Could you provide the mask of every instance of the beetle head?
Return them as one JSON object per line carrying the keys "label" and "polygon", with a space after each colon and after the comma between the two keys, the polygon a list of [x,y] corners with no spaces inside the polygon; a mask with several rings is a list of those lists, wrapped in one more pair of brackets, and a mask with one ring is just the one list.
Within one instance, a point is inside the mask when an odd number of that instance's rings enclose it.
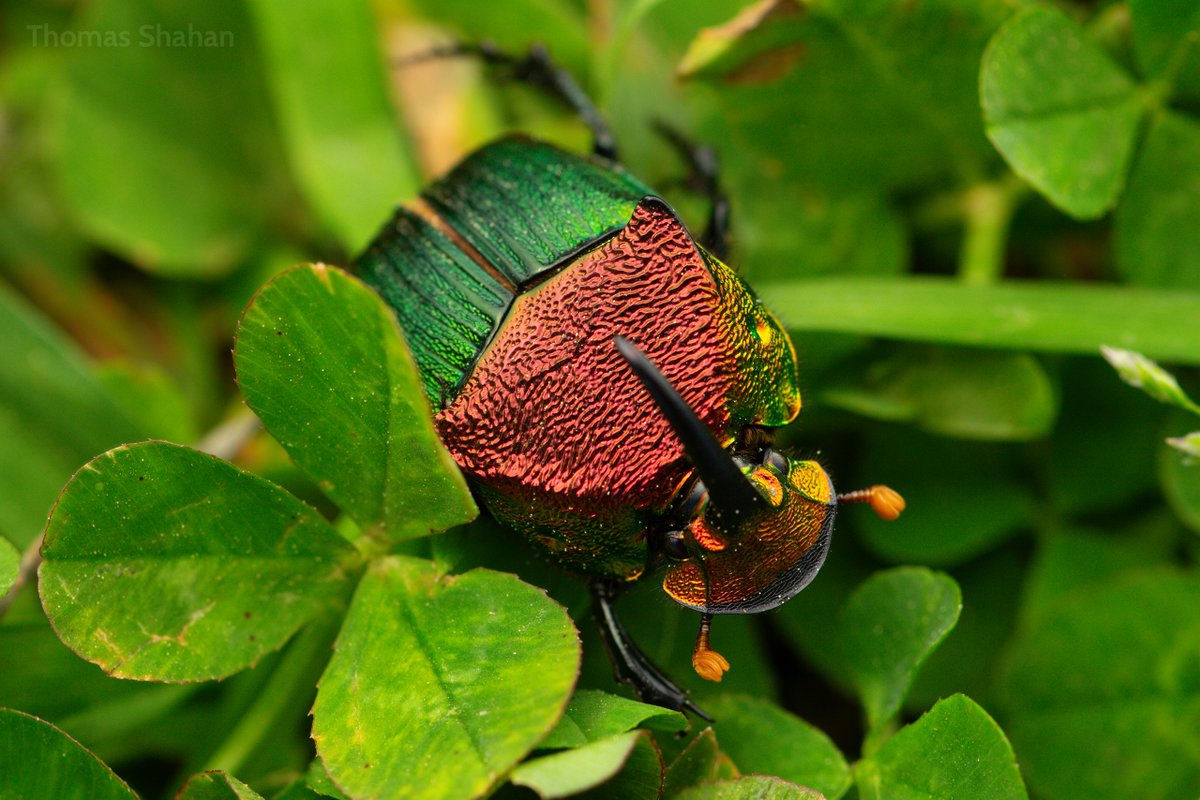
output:
{"label": "beetle head", "polygon": [[811,460],[790,460],[773,450],[764,450],[761,463],[751,463],[739,458],[746,480],[768,501],[765,507],[739,520],[732,529],[723,525],[710,494],[701,486],[694,493],[694,510],[674,549],[675,562],[668,568],[662,587],[679,604],[710,614],[733,613],[758,613],[776,608],[796,595],[813,580],[828,554],[837,503],[831,481],[822,466]]}
{"label": "beetle head", "polygon": [[615,344],[678,435],[701,480],[691,499],[687,526],[673,553],[680,559],[669,569],[663,588],[680,604],[708,613],[755,613],[775,608],[802,590],[815,576],[828,551],[837,501],[830,479],[822,467],[812,461],[791,461],[770,449],[762,448],[758,464],[729,454],[648,358],[628,341],[618,336]]}

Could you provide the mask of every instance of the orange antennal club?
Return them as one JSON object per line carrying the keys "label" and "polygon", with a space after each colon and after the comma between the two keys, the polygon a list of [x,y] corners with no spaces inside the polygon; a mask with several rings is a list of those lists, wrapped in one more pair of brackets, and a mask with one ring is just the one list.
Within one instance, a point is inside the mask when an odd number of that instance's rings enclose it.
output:
{"label": "orange antennal club", "polygon": [[720,654],[709,647],[709,633],[712,618],[712,614],[703,614],[699,632],[693,652],[692,661],[694,669],[699,676],[709,681],[720,682],[724,674],[730,667],[729,662]]}
{"label": "orange antennal club", "polygon": [[892,521],[898,518],[906,506],[905,500],[899,493],[885,485],[875,485],[868,488],[837,495],[838,504],[851,503],[867,503],[880,518],[887,521]]}

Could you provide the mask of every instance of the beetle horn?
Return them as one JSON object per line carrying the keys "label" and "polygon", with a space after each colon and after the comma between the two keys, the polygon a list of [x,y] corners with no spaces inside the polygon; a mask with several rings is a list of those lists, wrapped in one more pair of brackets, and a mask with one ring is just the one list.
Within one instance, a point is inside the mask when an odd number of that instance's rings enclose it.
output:
{"label": "beetle horn", "polygon": [[738,466],[688,404],[643,352],[619,334],[614,340],[617,349],[646,388],[683,444],[688,457],[702,478],[715,514],[715,520],[723,532],[735,530],[738,519],[769,508],[769,503],[749,481]]}

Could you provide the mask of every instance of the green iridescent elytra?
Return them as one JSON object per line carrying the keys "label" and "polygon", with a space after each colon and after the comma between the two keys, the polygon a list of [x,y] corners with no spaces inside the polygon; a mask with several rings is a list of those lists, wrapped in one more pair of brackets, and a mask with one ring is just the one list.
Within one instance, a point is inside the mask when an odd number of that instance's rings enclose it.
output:
{"label": "green iridescent elytra", "polygon": [[[437,403],[461,383],[503,319],[514,297],[554,266],[625,226],[641,198],[655,193],[616,165],[603,166],[522,137],[509,137],[482,148],[423,191],[419,199],[433,213],[427,216],[401,207],[355,264],[355,270],[395,311],[413,351],[430,397]],[[493,269],[485,269],[460,246],[463,242]]]}

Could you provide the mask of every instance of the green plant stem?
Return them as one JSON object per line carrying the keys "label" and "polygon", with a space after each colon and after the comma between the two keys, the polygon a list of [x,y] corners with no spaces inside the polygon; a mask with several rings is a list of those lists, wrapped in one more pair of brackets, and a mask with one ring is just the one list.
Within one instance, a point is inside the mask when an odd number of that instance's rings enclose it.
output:
{"label": "green plant stem", "polygon": [[852,769],[855,787],[859,800],[878,800],[882,797],[881,790],[882,781],[877,767],[870,759],[864,758],[853,765]]}
{"label": "green plant stem", "polygon": [[214,427],[195,443],[194,448],[231,462],[244,445],[262,429],[262,425],[257,416],[247,408],[234,414]]}
{"label": "green plant stem", "polygon": [[964,282],[971,285],[983,285],[993,283],[1002,276],[1009,226],[1017,203],[1024,190],[1023,184],[1012,174],[993,182],[976,185],[968,190],[962,199],[965,229],[959,260],[958,275]]}
{"label": "green plant stem", "polygon": [[1144,86],[1144,100],[1151,113],[1160,113],[1166,109],[1176,90],[1179,75],[1187,60],[1188,56],[1193,49],[1200,45],[1200,31],[1192,31],[1180,39],[1167,64],[1159,76]]}
{"label": "green plant stem", "polygon": [[665,0],[634,0],[628,4],[589,3],[591,28],[593,32],[592,65],[592,75],[597,104],[603,109],[611,100],[614,84],[628,53],[630,43],[636,41],[639,26],[647,14]]}
{"label": "green plant stem", "polygon": [[395,544],[388,535],[386,529],[383,525],[377,525],[366,528],[360,528],[361,533],[350,540],[358,551],[364,562],[370,561],[389,552]]}
{"label": "green plant stem", "polygon": [[2,620],[23,586],[34,581],[38,568],[42,561],[40,551],[45,533],[39,533],[23,552],[20,562],[18,576],[7,593],[0,597],[0,620]]}
{"label": "green plant stem", "polygon": [[1127,4],[1111,4],[1098,12],[1089,20],[1084,23],[1084,27],[1091,39],[1110,52],[1116,51],[1128,40],[1131,23],[1131,15]]}
{"label": "green plant stem", "polygon": [[864,757],[872,757],[884,743],[894,735],[899,728],[898,721],[894,718],[880,725],[874,730],[870,731],[865,738],[862,747],[862,753]]}
{"label": "green plant stem", "polygon": [[300,703],[310,706],[315,674],[328,658],[342,618],[340,610],[330,610],[308,625],[290,645],[260,694],[229,733],[218,749],[209,758],[202,770],[221,770],[231,774],[236,774],[263,741],[278,730],[280,719]]}

